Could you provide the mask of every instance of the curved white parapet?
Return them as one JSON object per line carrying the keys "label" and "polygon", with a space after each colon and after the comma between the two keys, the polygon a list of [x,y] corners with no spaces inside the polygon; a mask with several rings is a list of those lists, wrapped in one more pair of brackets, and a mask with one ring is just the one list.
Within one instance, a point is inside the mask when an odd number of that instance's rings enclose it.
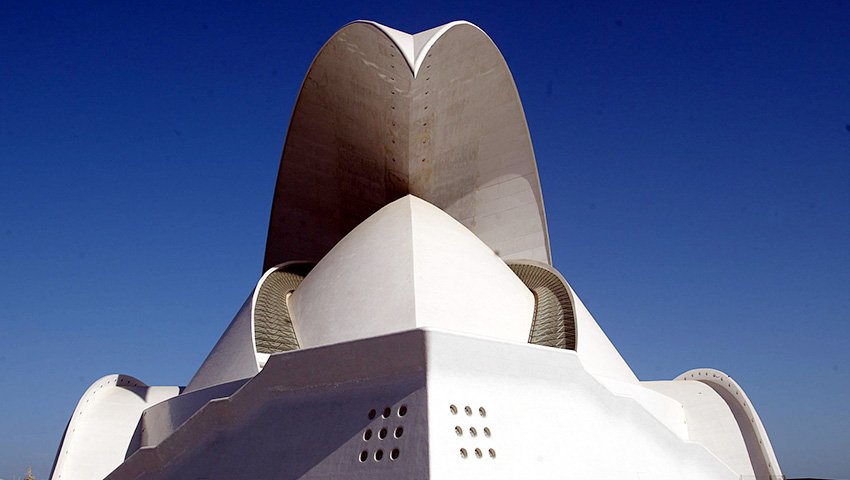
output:
{"label": "curved white parapet", "polygon": [[733,415],[743,439],[748,457],[756,478],[760,480],[777,479],[783,478],[779,464],[765,429],[752,403],[739,385],[728,375],[718,370],[712,369],[693,369],[678,376],[675,380],[686,382],[700,382],[708,386],[724,400]]}
{"label": "curved white parapet", "polygon": [[191,380],[186,388],[186,393],[254,376],[260,369],[255,343],[251,313],[255,290],[248,297],[236,315]]}
{"label": "curved white parapet", "polygon": [[638,382],[637,378],[631,369],[600,327],[567,281],[557,269],[547,264],[530,260],[518,260],[509,262],[513,266],[527,265],[539,268],[551,273],[566,288],[569,299],[571,313],[569,321],[573,323],[572,327],[574,339],[567,348],[576,350],[587,371],[593,375],[631,383]]}
{"label": "curved white parapet", "polygon": [[[262,369],[270,354],[298,348],[298,343],[293,333],[288,309],[288,290],[294,289],[313,265],[309,262],[294,261],[278,265],[265,272],[238,312],[189,383],[186,389],[187,393],[217,385],[252,377]],[[285,282],[280,282],[280,276],[287,277]]]}
{"label": "curved white parapet", "polygon": [[637,382],[638,379],[580,299],[570,287],[575,306],[577,337],[577,351],[581,360],[588,372],[594,375],[630,382]]}
{"label": "curved white parapet", "polygon": [[180,394],[180,387],[150,387],[132,376],[113,374],[103,377],[92,384],[83,395],[72,415],[63,437],[51,475],[52,480],[83,480],[103,478],[123,462],[135,430],[143,411],[149,407]]}
{"label": "curved white parapet", "polygon": [[435,327],[489,337],[522,342],[527,342],[534,306],[533,295],[500,258],[471,232],[444,212],[425,201],[413,196],[407,196],[384,207],[348,234],[313,268],[290,298],[295,329],[302,347],[313,347],[422,327]]}
{"label": "curved white parapet", "polygon": [[271,214],[264,269],[292,260],[319,260],[346,234],[381,207],[410,193],[435,205],[466,226],[503,259],[531,259],[551,264],[547,227],[537,168],[524,113],[511,73],[491,38],[469,22],[454,22],[413,36],[372,22],[355,22],[339,30],[318,53],[302,85],[289,127],[280,166]]}

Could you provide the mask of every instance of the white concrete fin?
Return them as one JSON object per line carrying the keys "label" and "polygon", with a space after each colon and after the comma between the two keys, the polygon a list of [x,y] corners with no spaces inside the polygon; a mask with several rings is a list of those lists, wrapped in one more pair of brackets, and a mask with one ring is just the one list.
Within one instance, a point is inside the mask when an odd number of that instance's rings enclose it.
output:
{"label": "white concrete fin", "polygon": [[98,379],[84,393],[73,413],[66,429],[51,475],[52,479],[102,479],[123,462],[142,413],[146,408],[180,394],[180,386],[150,386],[129,375],[111,374]]}
{"label": "white concrete fin", "polygon": [[236,315],[191,380],[186,389],[186,393],[216,385],[254,376],[260,370],[254,339],[251,311],[252,302],[255,293],[255,289],[248,297]]}
{"label": "white concrete fin", "polygon": [[734,415],[746,443],[753,469],[757,478],[784,478],[778,461],[763,424],[752,402],[738,383],[730,376],[719,370],[707,368],[701,368],[688,371],[678,376],[674,381],[692,381],[701,382],[707,385],[720,395],[727,404]]}
{"label": "white concrete fin", "polygon": [[622,381],[634,383],[639,381],[631,369],[580,299],[570,287],[571,294],[574,301],[577,336],[577,353],[587,371],[596,376],[605,377]]}

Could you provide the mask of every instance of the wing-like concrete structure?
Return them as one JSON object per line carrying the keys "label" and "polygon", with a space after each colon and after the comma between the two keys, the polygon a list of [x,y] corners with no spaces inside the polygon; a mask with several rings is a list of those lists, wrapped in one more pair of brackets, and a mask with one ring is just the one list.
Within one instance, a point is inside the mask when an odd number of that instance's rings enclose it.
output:
{"label": "wing-like concrete structure", "polygon": [[564,277],[552,265],[540,186],[526,123],[513,80],[498,50],[480,28],[458,21],[413,36],[372,22],[354,22],[336,33],[315,58],[301,90],[287,137],[274,198],[264,272],[187,387],[149,387],[135,378],[117,374],[102,378],[84,394],[69,423],[55,462],[52,479],[419,479],[516,478],[779,479],[783,476],[763,425],[748,397],[730,376],[712,369],[692,370],[671,381],[640,382]]}
{"label": "wing-like concrete structure", "polygon": [[513,79],[500,52],[484,32],[468,22],[455,22],[414,36],[370,22],[353,22],[336,33],[319,52],[309,70],[298,97],[284,147],[272,209],[264,269],[292,260],[319,260],[351,230],[383,206],[410,193],[433,204],[462,223],[504,259],[526,259],[552,263],[539,179],[527,124]]}

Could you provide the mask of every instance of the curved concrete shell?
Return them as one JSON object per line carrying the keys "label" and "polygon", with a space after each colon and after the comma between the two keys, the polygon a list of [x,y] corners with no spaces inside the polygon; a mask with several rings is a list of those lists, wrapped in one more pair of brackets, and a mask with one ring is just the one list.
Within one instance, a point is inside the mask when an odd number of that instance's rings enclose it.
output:
{"label": "curved concrete shell", "polygon": [[[717,369],[692,369],[677,377],[675,381],[700,382],[708,386],[722,398],[733,415],[746,446],[747,459],[753,470],[754,478],[782,478],[782,474],[776,457],[766,431],[752,403],[743,390],[733,378]],[[705,441],[711,441],[711,434],[705,434]]]}
{"label": "curved concrete shell", "polygon": [[343,238],[315,267],[290,297],[295,329],[303,347],[314,347],[419,328],[431,327],[519,342],[527,341],[534,309],[534,296],[503,262],[478,238],[444,212],[425,201],[409,195],[382,208]]}
{"label": "curved concrete shell", "polygon": [[528,259],[551,263],[545,215],[536,164],[525,117],[513,79],[498,49],[484,32],[467,22],[455,22],[414,36],[369,22],[355,22],[338,31],[318,53],[304,80],[289,127],[275,191],[263,269],[288,261],[304,259],[318,261],[346,234],[381,207],[410,193],[449,213],[505,259]]}
{"label": "curved concrete shell", "polygon": [[149,407],[178,395],[181,389],[177,387],[151,387],[129,375],[112,374],[103,377],[94,382],[82,396],[69,421],[58,451],[50,478],[58,480],[99,479],[106,477],[111,471],[123,462],[143,411]]}

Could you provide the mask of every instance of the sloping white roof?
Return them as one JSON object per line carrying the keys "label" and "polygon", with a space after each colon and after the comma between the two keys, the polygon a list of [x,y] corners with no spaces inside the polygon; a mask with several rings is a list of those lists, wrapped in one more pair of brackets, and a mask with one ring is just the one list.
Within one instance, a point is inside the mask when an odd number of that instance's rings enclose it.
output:
{"label": "sloping white roof", "polygon": [[435,327],[488,337],[523,342],[527,341],[534,309],[534,298],[526,287],[497,255],[470,231],[446,213],[425,201],[409,195],[384,207],[352,231],[317,264],[292,295],[290,302],[295,330],[302,348],[324,345],[422,327]]}

